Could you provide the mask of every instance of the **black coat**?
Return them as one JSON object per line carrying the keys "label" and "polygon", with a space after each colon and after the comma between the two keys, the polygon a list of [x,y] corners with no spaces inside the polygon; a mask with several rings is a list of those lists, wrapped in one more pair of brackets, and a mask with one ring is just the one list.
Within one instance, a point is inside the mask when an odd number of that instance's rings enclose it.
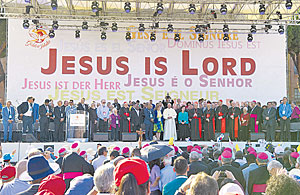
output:
{"label": "black coat", "polygon": [[60,122],[60,119],[64,118],[64,120],[66,115],[64,107],[61,106],[61,107],[56,106],[54,109],[54,115],[55,119],[54,117],[54,122]]}
{"label": "black coat", "polygon": [[204,163],[199,162],[201,161],[193,161],[195,162],[191,162],[189,166],[188,177],[190,177],[192,175],[198,174],[200,172],[205,172],[206,174],[210,174],[210,172],[208,166],[205,166]]}
{"label": "black coat", "polygon": [[84,104],[84,105],[80,103],[78,103],[77,108],[77,110],[81,110],[88,111],[88,104]]}
{"label": "black coat", "polygon": [[[23,114],[24,114],[29,110],[29,106],[27,101],[25,102],[23,102],[17,107],[18,115]],[[19,119],[22,119],[20,118],[22,117],[18,116]],[[33,107],[33,104],[32,105]],[[33,118],[33,115],[32,116]]]}
{"label": "black coat", "polygon": [[62,167],[63,157],[60,157],[54,161],[58,164],[59,164],[60,169],[62,169]]}
{"label": "black coat", "polygon": [[45,114],[47,113],[46,105],[44,104],[40,106],[39,109],[40,122],[47,122],[50,118],[50,117],[52,114],[52,110],[50,106],[47,106],[49,109],[50,116],[49,117]]}
{"label": "black coat", "polygon": [[[252,195],[253,185],[256,184],[266,184],[266,183],[270,177],[269,173],[267,169],[267,166],[261,166],[257,168],[258,169],[251,170],[249,174],[248,185],[248,194],[251,195]],[[253,193],[253,195],[260,195],[263,193]]]}
{"label": "black coat", "polygon": [[[135,131],[140,129],[138,128],[140,128],[143,121],[142,118],[142,116],[143,118],[142,113],[140,109],[136,110],[137,109],[132,108],[130,112],[130,121],[132,129],[130,130]],[[138,111],[139,115],[137,113]]]}
{"label": "black coat", "polygon": [[88,109],[89,115],[89,120],[93,122],[96,120],[97,120],[97,109],[95,108],[96,109],[90,108]]}

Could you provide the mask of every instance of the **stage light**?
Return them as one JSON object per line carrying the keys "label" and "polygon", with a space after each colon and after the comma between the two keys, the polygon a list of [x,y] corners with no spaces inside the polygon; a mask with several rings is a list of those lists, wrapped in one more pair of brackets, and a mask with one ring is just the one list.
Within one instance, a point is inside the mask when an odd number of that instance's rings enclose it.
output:
{"label": "stage light", "polygon": [[281,21],[282,18],[282,15],[278,10],[276,13]]}
{"label": "stage light", "polygon": [[262,2],[259,7],[259,13],[262,15],[264,15],[266,10],[265,6]]}
{"label": "stage light", "polygon": [[152,32],[150,36],[151,43],[152,41],[153,43],[156,39],[156,36],[154,32]]}
{"label": "stage light", "polygon": [[101,36],[101,40],[106,40],[107,37],[106,32],[102,32],[100,38]]}
{"label": "stage light", "polygon": [[57,5],[57,0],[51,0],[51,4],[52,10],[57,10],[58,4]]}
{"label": "stage light", "polygon": [[75,38],[78,39],[80,38],[80,30],[76,30],[75,33]]}
{"label": "stage light", "polygon": [[23,21],[23,27],[24,29],[28,29],[30,25],[29,22],[30,21],[26,19],[24,20]]}
{"label": "stage light", "polygon": [[290,0],[286,0],[286,4],[285,5],[287,9],[291,9],[293,4],[292,5],[292,1]]}
{"label": "stage light", "polygon": [[126,13],[129,13],[131,10],[131,3],[129,2],[125,2],[124,9]]}
{"label": "stage light", "polygon": [[252,42],[253,40],[253,35],[252,34],[248,34],[247,40],[249,41],[247,42]]}
{"label": "stage light", "polygon": [[142,23],[140,24],[139,25],[139,29],[138,27],[139,32],[144,32],[145,30],[144,24]]}
{"label": "stage light", "polygon": [[157,7],[156,10],[158,14],[162,14],[163,10],[164,10],[163,5],[162,3],[157,3]]}
{"label": "stage light", "polygon": [[50,29],[52,30],[49,30],[48,36],[51,38],[54,38],[55,37],[55,33],[54,30]]}
{"label": "stage light", "polygon": [[222,4],[220,10],[220,11],[222,15],[226,15],[227,13],[227,6],[224,4]]}
{"label": "stage light", "polygon": [[170,34],[171,33],[175,30],[174,29],[172,24],[168,24],[167,30]]}
{"label": "stage light", "polygon": [[26,14],[30,14],[31,7],[32,8],[34,7],[30,5],[31,6],[28,5],[24,8],[27,8],[25,10]]}
{"label": "stage light", "polygon": [[112,32],[116,32],[118,30],[117,23],[113,22],[115,23],[112,23],[112,28],[111,26]]}
{"label": "stage light", "polygon": [[190,14],[194,14],[196,11],[196,9],[195,4],[190,4],[189,7],[189,12]]}
{"label": "stage light", "polygon": [[251,25],[250,31],[252,34],[256,34],[256,30],[257,32],[256,27],[255,25]]}
{"label": "stage light", "polygon": [[204,34],[199,34],[198,36],[198,40],[199,42],[203,42],[205,39],[204,38]]}
{"label": "stage light", "polygon": [[226,33],[225,32],[223,39],[225,41],[229,41],[229,35]]}
{"label": "stage light", "polygon": [[213,14],[214,18],[217,19],[217,15],[215,10],[211,10],[211,14]]}
{"label": "stage light", "polygon": [[223,27],[223,31],[226,35],[229,31],[229,28],[227,24],[224,24]]}
{"label": "stage light", "polygon": [[82,30],[87,30],[88,28],[88,22],[84,21],[82,24]]}
{"label": "stage light", "polygon": [[53,21],[52,28],[53,30],[57,30],[59,26],[58,23],[58,21]]}
{"label": "stage light", "polygon": [[31,21],[36,25],[38,25],[39,21],[40,20],[34,19]]}
{"label": "stage light", "polygon": [[125,38],[128,42],[129,41],[131,40],[131,33],[129,32],[127,32]]}
{"label": "stage light", "polygon": [[278,33],[280,34],[284,34],[284,27],[281,25],[279,25]]}
{"label": "stage light", "polygon": [[196,33],[200,33],[201,29],[201,25],[196,25],[195,27],[195,31]]}
{"label": "stage light", "polygon": [[174,38],[175,41],[178,42],[180,41],[180,34],[179,33],[175,33]]}
{"label": "stage light", "polygon": [[99,10],[99,3],[97,1],[93,1],[91,6],[92,12],[98,12]]}

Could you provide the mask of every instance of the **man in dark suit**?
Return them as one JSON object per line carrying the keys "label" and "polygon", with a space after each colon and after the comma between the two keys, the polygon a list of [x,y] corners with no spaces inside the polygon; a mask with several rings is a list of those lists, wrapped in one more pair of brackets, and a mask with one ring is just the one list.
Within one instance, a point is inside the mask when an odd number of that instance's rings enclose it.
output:
{"label": "man in dark suit", "polygon": [[248,188],[248,194],[251,195],[260,195],[265,192],[266,184],[270,176],[268,170],[267,171],[268,156],[266,153],[262,152],[258,154],[256,161],[259,167],[251,171],[250,171],[249,175]]}
{"label": "man in dark suit", "polygon": [[40,123],[40,141],[43,142],[49,141],[49,128],[50,118],[52,115],[52,110],[50,106],[49,105],[50,100],[48,99],[46,99],[44,103],[44,104],[39,107]]}
{"label": "man in dark suit", "polygon": [[85,98],[82,98],[80,102],[79,104],[78,102],[77,109],[78,110],[88,111],[88,104],[85,104]]}
{"label": "man in dark suit", "polygon": [[145,119],[144,117],[145,131],[145,137],[147,141],[151,141],[153,138],[153,127],[154,117],[154,113],[152,108],[152,104],[148,103],[147,102],[145,110],[144,108],[143,111],[144,109],[144,113]]}
{"label": "man in dark suit", "polygon": [[189,177],[192,175],[198,174],[200,172],[205,172],[206,174],[210,174],[209,168],[204,163],[200,161],[200,159],[202,156],[202,154],[200,154],[196,151],[192,151],[190,154],[190,163],[189,167],[188,176]]}
{"label": "man in dark suit", "polygon": [[132,126],[131,131],[133,132],[137,132],[135,131],[140,130],[142,121],[142,114],[139,108],[139,105],[137,103],[133,102],[133,106],[130,112],[130,118],[131,128]]}
{"label": "man in dark suit", "polygon": [[276,109],[272,106],[272,102],[268,102],[267,105],[268,106],[267,109],[264,110],[262,116],[263,114],[263,120],[264,120],[263,124],[267,131],[266,140],[269,141],[275,141],[275,136],[276,118]]}
{"label": "man in dark suit", "polygon": [[115,108],[119,111],[121,109],[121,105],[118,103],[118,99],[116,97],[114,100],[114,103],[112,104],[114,108]]}
{"label": "man in dark suit", "polygon": [[228,112],[228,107],[225,105],[224,105],[222,100],[219,100],[218,103],[218,107],[216,109],[216,132],[218,132],[225,133],[226,129],[226,120]]}
{"label": "man in dark suit", "polygon": [[221,156],[221,160],[222,166],[219,167],[214,169],[211,171],[211,175],[213,175],[215,171],[229,171],[233,174],[236,179],[243,187],[245,189],[246,184],[241,170],[240,169],[235,167],[231,165],[232,157],[232,155],[230,151],[227,150],[223,152]]}
{"label": "man in dark suit", "polygon": [[64,141],[64,133],[65,115],[65,111],[63,107],[62,106],[62,101],[58,101],[58,107],[57,105],[54,109],[54,122],[55,126],[54,139],[55,142],[59,142]]}
{"label": "man in dark suit", "polygon": [[25,134],[28,129],[28,133],[33,133],[33,97],[28,97],[26,102],[24,102],[17,107],[17,110],[19,115],[19,119],[23,121],[23,134],[24,132]]}
{"label": "man in dark suit", "polygon": [[254,132],[257,133],[260,131],[259,119],[261,118],[261,111],[259,107],[258,105],[257,107],[256,101],[252,101],[251,103],[250,116],[250,120],[249,122],[250,130],[253,134]]}
{"label": "man in dark suit", "polygon": [[239,117],[241,113],[240,112],[240,108],[236,106],[236,103],[232,100],[230,100],[230,106],[231,106],[228,111],[227,128],[229,130],[229,134],[232,140],[237,140],[240,136],[238,131],[239,129]]}
{"label": "man in dark suit", "polygon": [[213,158],[214,158],[213,162],[212,162],[208,164],[212,169],[217,168],[219,167],[218,160],[218,159],[221,155],[221,151],[220,150],[216,150],[213,154]]}

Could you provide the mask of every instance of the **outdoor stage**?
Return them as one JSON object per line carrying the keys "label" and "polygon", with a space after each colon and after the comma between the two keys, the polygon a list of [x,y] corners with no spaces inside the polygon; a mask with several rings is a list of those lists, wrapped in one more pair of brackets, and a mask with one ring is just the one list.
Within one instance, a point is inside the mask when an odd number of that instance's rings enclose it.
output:
{"label": "outdoor stage", "polygon": [[[56,142],[34,143],[24,143],[21,142],[17,143],[2,143],[2,148],[3,154],[7,153],[11,153],[15,148],[17,152],[15,155],[12,160],[12,162],[16,162],[25,157],[28,151],[33,148],[40,148],[44,149],[48,147],[49,146],[53,147],[55,152],[55,155],[59,154],[58,153],[59,148],[64,147],[68,147],[72,144],[68,142]],[[89,148],[92,148],[95,152],[97,148],[97,144],[100,143],[103,145],[108,147],[112,145],[120,147],[121,149],[126,146],[131,148],[131,149],[136,147],[138,146],[138,142],[84,142],[86,143],[81,143],[81,150],[85,150]],[[281,144],[284,148],[287,147],[292,147],[296,148],[299,144],[299,142],[274,142],[272,143],[275,147],[279,144]],[[264,150],[264,146],[261,146],[261,144],[257,142],[251,142],[252,147],[254,147],[258,152]],[[187,146],[189,142],[183,141],[177,141],[179,142],[175,142],[175,145],[182,148]],[[196,142],[192,142],[193,144],[204,145],[212,146],[214,144],[213,142],[209,142],[199,141],[200,142],[194,141]],[[233,142],[234,147],[237,143],[241,150],[246,147],[245,146],[246,142]],[[221,142],[222,147],[230,147],[230,146],[229,142]],[[159,141],[159,143],[163,144],[168,144],[168,142],[166,141]],[[147,143],[149,142],[143,142],[143,145]]]}

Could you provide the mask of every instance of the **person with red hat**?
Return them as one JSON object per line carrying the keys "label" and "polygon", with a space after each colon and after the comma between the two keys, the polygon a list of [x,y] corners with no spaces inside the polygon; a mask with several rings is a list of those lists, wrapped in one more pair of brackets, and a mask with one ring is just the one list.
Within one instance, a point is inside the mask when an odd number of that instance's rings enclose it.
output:
{"label": "person with red hat", "polygon": [[116,166],[114,170],[114,174],[116,189],[117,189],[115,193],[117,195],[124,195],[137,194],[149,195],[150,193],[150,180],[149,182],[150,176],[146,162],[140,159],[136,158],[126,158],[128,159],[121,160]]}
{"label": "person with red hat", "polygon": [[260,129],[259,128],[259,120],[261,119],[261,115],[260,108],[257,106],[256,101],[252,101],[250,105],[251,107],[250,111],[250,115],[249,126],[250,132],[254,133],[258,133]]}
{"label": "person with red hat", "polygon": [[214,136],[215,131],[214,126],[214,118],[215,114],[214,110],[211,105],[212,105],[210,101],[207,101],[207,110],[206,108],[203,114],[204,121],[203,126],[204,124],[204,140],[208,141],[214,139],[215,135]]}
{"label": "person with red hat", "polygon": [[47,194],[56,195],[64,195],[64,193],[66,189],[66,185],[64,181],[61,177],[54,175],[50,175],[48,176],[42,180],[38,189],[38,193],[34,194],[37,195],[43,195]]}
{"label": "person with red hat", "polygon": [[10,166],[7,166],[3,169],[1,170],[0,174],[2,182],[2,184],[7,183],[11,181],[15,178],[16,172],[16,171],[15,167],[8,165]]}
{"label": "person with red hat", "polygon": [[229,103],[230,103],[230,107],[228,111],[228,117],[227,122],[228,126],[227,129],[229,130],[230,138],[233,140],[238,140],[241,136],[239,132],[239,117],[241,113],[240,108],[236,106],[236,103],[232,100],[230,100]]}
{"label": "person with red hat", "polygon": [[226,150],[221,154],[221,162],[222,166],[215,168],[211,171],[211,175],[213,175],[217,170],[220,174],[220,172],[229,171],[233,174],[236,179],[243,187],[245,189],[246,184],[244,179],[242,171],[238,168],[235,167],[231,165],[232,159],[232,153],[230,151]]}
{"label": "person with red hat", "polygon": [[260,195],[265,192],[266,186],[266,184],[270,177],[268,170],[267,171],[268,155],[264,152],[260,152],[257,156],[257,157],[256,161],[259,167],[249,172],[248,190],[248,194],[251,195]]}
{"label": "person with red hat", "polygon": [[220,100],[218,102],[218,107],[216,109],[216,128],[217,132],[225,133],[226,129],[226,121],[228,120],[226,120],[228,112],[228,109],[227,105],[223,104],[223,102],[224,101]]}
{"label": "person with red hat", "polygon": [[63,147],[58,150],[59,158],[54,161],[58,164],[59,164],[61,170],[62,168],[62,163],[64,156],[68,155],[67,154],[67,152],[66,148]]}
{"label": "person with red hat", "polygon": [[130,156],[130,151],[129,147],[124,147],[122,151],[122,156],[124,156],[126,158]]}
{"label": "person with red hat", "polygon": [[121,119],[120,120],[120,128],[121,132],[131,132],[130,117],[130,112],[129,107],[127,102],[124,102],[123,106],[120,110],[120,115]]}
{"label": "person with red hat", "polygon": [[289,171],[295,168],[297,161],[297,159],[300,155],[298,152],[292,152],[289,157],[289,162],[291,166],[291,167],[287,169]]}
{"label": "person with red hat", "polygon": [[200,104],[194,103],[194,105],[192,109],[188,110],[189,117],[191,129],[191,139],[194,141],[198,141],[203,140],[202,129],[203,124],[202,123],[202,118],[203,114],[202,109],[202,104]]}

